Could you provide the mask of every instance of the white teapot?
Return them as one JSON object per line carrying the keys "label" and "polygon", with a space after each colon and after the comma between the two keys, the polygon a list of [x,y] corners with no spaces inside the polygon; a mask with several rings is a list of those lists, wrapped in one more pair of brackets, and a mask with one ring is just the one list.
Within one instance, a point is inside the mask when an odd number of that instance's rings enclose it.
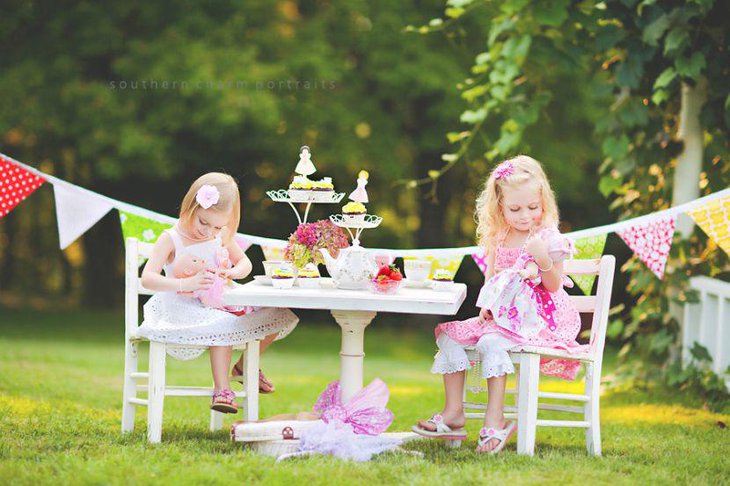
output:
{"label": "white teapot", "polygon": [[367,288],[368,282],[378,271],[378,267],[374,257],[371,252],[362,247],[358,244],[353,244],[353,246],[341,249],[337,258],[332,257],[327,249],[320,249],[325,260],[326,267],[328,272],[332,277],[336,287],[343,289],[348,289],[357,290]]}

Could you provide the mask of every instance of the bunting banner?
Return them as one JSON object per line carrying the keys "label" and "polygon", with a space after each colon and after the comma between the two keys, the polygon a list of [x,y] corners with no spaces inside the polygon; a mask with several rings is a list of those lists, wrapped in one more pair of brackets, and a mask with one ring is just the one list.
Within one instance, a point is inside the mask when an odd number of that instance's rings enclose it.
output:
{"label": "bunting banner", "polygon": [[471,256],[481,272],[486,276],[487,275],[488,267],[486,254],[482,251],[478,251],[480,252],[473,253]]}
{"label": "bunting banner", "polygon": [[54,195],[56,206],[56,212],[59,235],[59,245],[62,250],[66,248],[111,210],[113,206],[91,191],[78,191],[64,184],[54,184]]}
{"label": "bunting banner", "polygon": [[638,225],[634,225],[616,232],[632,250],[636,255],[659,279],[663,278],[665,266],[670,250],[676,223],[676,214],[669,217],[654,220]]}
{"label": "bunting banner", "polygon": [[431,279],[436,271],[437,270],[441,269],[449,271],[452,275],[456,275],[465,255],[445,256],[445,257],[437,255],[426,255],[418,257],[407,256],[403,257],[404,260],[419,259],[427,260],[432,262],[431,271],[428,278]]}
{"label": "bunting banner", "polygon": [[267,246],[262,245],[261,247],[266,261],[284,261],[284,256],[285,248],[281,247],[277,247]]}
{"label": "bunting banner", "polygon": [[[110,198],[65,181],[0,153],[0,218],[7,214],[43,183],[48,182],[54,187],[60,247],[65,248],[113,208],[119,210],[123,233],[127,236],[134,236],[145,242],[154,242],[162,231],[176,222],[175,218]],[[704,232],[725,251],[730,253],[730,187],[706,196],[663,210],[611,224],[576,231],[565,234],[577,242],[578,258],[597,258],[602,254],[607,234],[616,232],[636,254],[658,277],[662,279],[671,244],[677,215],[686,212]],[[443,268],[456,274],[465,255],[470,255],[483,274],[487,271],[486,260],[480,246],[454,248],[404,249],[368,249],[383,260],[397,257],[426,259],[433,262],[432,271]],[[252,245],[261,246],[267,260],[282,260],[287,240],[238,233],[235,241],[245,250]],[[594,280],[577,275],[574,279],[583,292],[589,292]]]}
{"label": "bunting banner", "polygon": [[247,238],[241,235],[236,235],[234,239],[244,253],[251,247],[253,243]]}
{"label": "bunting banner", "polygon": [[[581,238],[575,242],[576,253],[571,257],[574,259],[597,259],[602,256],[607,238],[607,234]],[[591,293],[596,276],[594,275],[568,275],[582,291],[586,295],[591,295]]]}
{"label": "bunting banner", "polygon": [[1,155],[0,156],[0,219],[6,215],[28,196],[45,182],[45,178],[34,174],[15,164]]}
{"label": "bunting banner", "polygon": [[721,248],[730,255],[730,196],[724,198],[711,201],[705,204],[689,210],[688,214],[707,235]]}

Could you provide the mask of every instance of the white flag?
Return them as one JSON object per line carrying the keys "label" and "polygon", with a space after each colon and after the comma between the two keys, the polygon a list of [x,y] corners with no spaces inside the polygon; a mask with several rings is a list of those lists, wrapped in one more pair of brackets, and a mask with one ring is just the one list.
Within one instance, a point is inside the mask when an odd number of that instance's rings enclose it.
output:
{"label": "white flag", "polygon": [[65,249],[113,208],[106,198],[101,197],[90,191],[69,185],[53,183],[58,228],[59,232],[59,245],[61,249]]}

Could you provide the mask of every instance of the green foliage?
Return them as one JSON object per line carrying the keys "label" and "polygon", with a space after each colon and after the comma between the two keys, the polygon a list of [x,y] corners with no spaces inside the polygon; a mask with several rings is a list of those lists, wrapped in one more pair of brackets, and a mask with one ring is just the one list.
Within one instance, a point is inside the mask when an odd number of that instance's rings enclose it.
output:
{"label": "green foliage", "polygon": [[[677,131],[682,88],[707,82],[707,100],[700,115],[705,139],[703,170],[699,184],[704,195],[729,186],[730,86],[727,82],[730,63],[730,42],[724,25],[730,14],[728,2],[705,1],[680,3],[620,1],[582,2],[568,6],[568,2],[517,0],[497,3],[485,0],[479,4],[490,13],[489,29],[485,37],[488,50],[477,54],[470,74],[461,85],[462,96],[469,106],[459,121],[469,126],[462,136],[448,137],[461,148],[453,152],[464,159],[475,138],[482,138],[487,149],[482,156],[489,160],[505,158],[530,147],[528,133],[543,130],[542,112],[577,98],[551,82],[556,72],[567,71],[580,81],[585,104],[601,107],[585,114],[603,156],[597,188],[604,197],[612,199],[609,207],[622,219],[664,209],[671,205],[672,175],[682,144]],[[666,378],[667,363],[672,362],[678,340],[679,325],[670,312],[670,303],[682,304],[688,300],[688,276],[699,274],[727,278],[730,267],[728,257],[698,229],[688,240],[675,239],[663,282],[659,280],[634,256],[621,269],[632,276],[627,288],[633,306],[617,313],[609,329],[609,336],[623,342],[622,357],[642,355],[641,365],[624,366],[624,376]]]}
{"label": "green foliage", "polygon": [[[730,395],[723,379],[713,372],[711,367],[712,359],[706,348],[695,342],[690,350],[691,360],[683,366],[680,360],[675,361],[669,369],[667,375],[668,385],[677,387],[681,390],[694,393],[705,398],[711,410],[719,410],[730,401]],[[730,374],[730,368],[725,372]]]}
{"label": "green foliage", "polygon": [[[369,246],[416,246],[422,201],[412,193],[391,190],[395,180],[414,177],[440,165],[439,155],[449,147],[442,136],[460,103],[458,94],[446,88],[457,83],[468,61],[455,56],[452,48],[430,39],[414,44],[402,30],[404,18],[423,23],[440,11],[440,1],[424,2],[295,2],[272,0],[246,3],[224,0],[185,5],[168,0],[153,3],[11,2],[0,15],[0,40],[10,48],[0,50],[0,151],[74,183],[139,206],[174,215],[190,182],[206,170],[225,170],[239,179],[243,201],[242,231],[284,239],[296,225],[286,205],[272,205],[263,191],[288,185],[301,144],[311,145],[318,174],[332,177],[339,191],[354,190],[357,172],[366,167],[372,174],[370,190],[374,212],[393,209],[377,233],[367,237]],[[98,300],[106,303],[121,296],[122,239],[110,223],[98,237],[91,230],[79,246],[64,254],[58,250],[52,198],[44,187],[0,222],[0,262],[4,285],[15,291],[80,296],[83,282],[114,279],[118,292]],[[437,246],[448,246],[465,237],[456,223],[456,231],[430,230],[443,240]],[[324,217],[335,208],[318,207],[312,217]],[[99,247],[108,248],[111,255],[99,255]],[[41,235],[35,248],[26,243]]]}

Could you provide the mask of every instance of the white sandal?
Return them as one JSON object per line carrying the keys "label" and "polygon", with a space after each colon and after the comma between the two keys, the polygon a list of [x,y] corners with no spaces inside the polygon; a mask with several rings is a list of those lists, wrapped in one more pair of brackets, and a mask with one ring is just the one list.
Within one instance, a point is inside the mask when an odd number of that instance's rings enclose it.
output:
{"label": "white sandal", "polygon": [[484,452],[480,450],[487,442],[494,439],[499,441],[499,444],[489,451],[483,451],[492,454],[496,454],[502,450],[511,436],[512,436],[516,429],[517,425],[516,421],[511,421],[506,424],[505,428],[501,429],[482,427],[480,431],[477,446],[477,452]]}
{"label": "white sandal", "polygon": [[425,437],[460,441],[467,437],[467,433],[464,428],[452,429],[443,422],[443,418],[441,414],[436,414],[426,421],[435,425],[436,429],[435,431],[424,429],[417,425],[412,426],[413,432]]}

